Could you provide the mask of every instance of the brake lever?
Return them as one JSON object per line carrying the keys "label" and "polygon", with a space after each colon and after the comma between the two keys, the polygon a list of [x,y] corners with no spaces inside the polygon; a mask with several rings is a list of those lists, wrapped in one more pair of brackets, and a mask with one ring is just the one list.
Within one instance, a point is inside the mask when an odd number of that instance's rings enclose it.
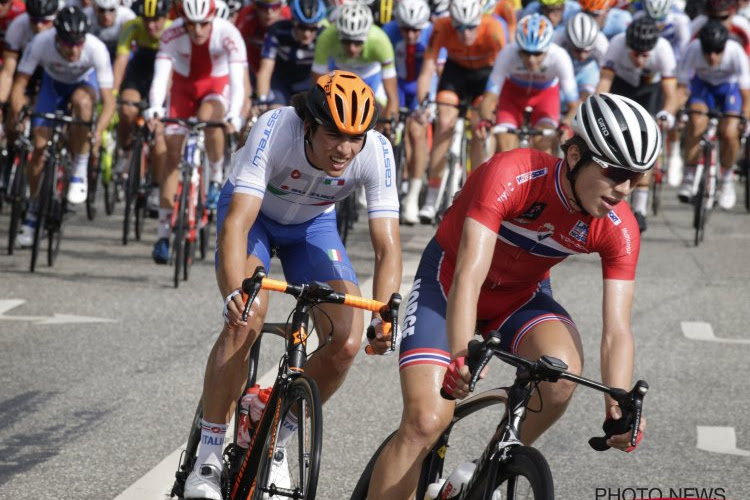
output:
{"label": "brake lever", "polygon": [[252,277],[243,280],[242,285],[242,291],[247,297],[242,314],[242,321],[247,322],[252,304],[261,288],[263,278],[267,276],[266,272],[263,266],[257,266]]}

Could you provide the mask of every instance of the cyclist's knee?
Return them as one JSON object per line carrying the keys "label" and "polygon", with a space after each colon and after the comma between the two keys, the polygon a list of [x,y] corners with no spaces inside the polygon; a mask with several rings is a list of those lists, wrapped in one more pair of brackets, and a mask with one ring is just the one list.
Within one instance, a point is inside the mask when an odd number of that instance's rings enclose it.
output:
{"label": "cyclist's knee", "polygon": [[402,439],[410,446],[422,448],[430,448],[434,443],[450,422],[452,415],[452,411],[447,411],[443,408],[448,405],[434,405],[424,404],[407,408],[401,426],[400,431]]}
{"label": "cyclist's knee", "polygon": [[320,355],[325,359],[326,366],[333,372],[340,374],[345,374],[351,366],[359,350],[361,343],[361,339],[355,334],[349,334],[346,338],[338,339],[334,338],[326,349],[320,351]]}
{"label": "cyclist's knee", "polygon": [[546,383],[539,387],[542,398],[542,403],[545,408],[552,412],[557,413],[564,411],[574,392],[577,386],[574,382],[563,380],[553,383]]}

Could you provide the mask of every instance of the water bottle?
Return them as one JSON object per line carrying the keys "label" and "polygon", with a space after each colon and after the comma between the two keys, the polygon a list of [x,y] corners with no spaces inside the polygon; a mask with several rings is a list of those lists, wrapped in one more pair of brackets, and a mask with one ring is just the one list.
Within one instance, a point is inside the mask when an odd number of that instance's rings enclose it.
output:
{"label": "water bottle", "polygon": [[257,398],[261,388],[257,384],[247,389],[240,401],[240,409],[238,422],[237,445],[245,449],[249,448],[250,438],[250,430],[252,426],[249,415],[249,409],[251,401],[255,398]]}
{"label": "water bottle", "polygon": [[444,500],[454,498],[458,498],[471,478],[476,467],[476,462],[461,462],[450,475],[441,489],[437,497],[440,500]]}
{"label": "water bottle", "polygon": [[446,480],[445,478],[441,478],[435,483],[429,484],[425,493],[424,500],[436,500],[441,489]]}

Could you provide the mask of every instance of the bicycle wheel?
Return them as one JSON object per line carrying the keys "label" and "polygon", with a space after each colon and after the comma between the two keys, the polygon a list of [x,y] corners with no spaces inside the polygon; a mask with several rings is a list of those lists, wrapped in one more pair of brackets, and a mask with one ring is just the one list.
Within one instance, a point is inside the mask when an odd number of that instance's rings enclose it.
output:
{"label": "bicycle wheel", "polygon": [[68,187],[68,180],[65,174],[64,161],[62,157],[55,166],[55,189],[47,220],[47,236],[48,240],[47,257],[48,266],[53,267],[58,254],[62,237],[63,220],[67,209],[67,202],[66,195]]}
{"label": "bicycle wheel", "polygon": [[34,272],[35,270],[40,248],[42,237],[47,228],[47,221],[49,214],[50,207],[54,194],[54,170],[55,166],[53,157],[49,157],[46,161],[41,180],[41,189],[39,193],[38,209],[36,226],[34,230],[30,267],[30,271]]}
{"label": "bicycle wheel", "polygon": [[394,431],[383,441],[366,465],[350,497],[350,500],[366,500],[373,469],[382,451],[396,433],[396,431]]}
{"label": "bicycle wheel", "polygon": [[98,181],[100,176],[101,166],[101,151],[98,156],[99,157],[90,156],[87,174],[88,178],[88,186],[87,197],[85,203],[87,219],[90,220],[94,220],[96,216],[96,209],[95,205],[98,186]]}
{"label": "bicycle wheel", "polygon": [[12,255],[14,250],[15,242],[21,224],[25,215],[26,210],[28,182],[26,172],[27,155],[25,150],[21,150],[14,161],[15,165],[12,167],[9,192],[9,200],[11,208],[8,244],[8,255]]}
{"label": "bicycle wheel", "polygon": [[703,177],[700,181],[698,189],[694,199],[694,216],[693,225],[695,230],[694,241],[695,246],[697,246],[703,241],[706,218],[707,213],[706,200],[707,195],[705,181]]}
{"label": "bicycle wheel", "polygon": [[179,196],[178,201],[174,208],[177,212],[177,216],[173,230],[173,257],[174,273],[173,280],[175,288],[179,287],[179,282],[181,278],[182,267],[184,264],[185,255],[186,233],[187,220],[186,215],[190,182],[189,171],[189,167],[183,166],[183,173],[179,189]]}
{"label": "bicycle wheel", "polygon": [[[290,498],[305,499],[315,499],[320,465],[322,441],[322,413],[320,397],[317,386],[314,381],[303,374],[294,380],[286,389],[280,400],[280,412],[275,421],[275,429],[267,434],[258,468],[255,488],[251,499],[260,500],[264,495],[273,496],[279,492]],[[278,439],[284,428],[288,416],[294,418],[295,414],[299,422],[298,426],[284,445],[280,445]],[[284,461],[288,467],[288,472],[284,468]]]}
{"label": "bicycle wheel", "polygon": [[125,207],[123,225],[122,241],[123,245],[127,245],[129,237],[131,213],[135,211],[136,218],[138,217],[136,208],[138,193],[140,186],[140,168],[141,170],[140,159],[141,139],[137,138],[133,147],[128,170],[128,177],[125,183]]}
{"label": "bicycle wheel", "polygon": [[[481,500],[490,500],[496,496],[496,492],[501,493],[497,497],[507,500],[554,500],[554,489],[552,475],[546,459],[536,448],[524,446],[517,446],[508,451],[509,459],[505,462],[496,465],[495,484],[489,495],[485,495]],[[477,485],[476,491],[483,491],[482,485]],[[473,498],[480,498],[478,495]]]}

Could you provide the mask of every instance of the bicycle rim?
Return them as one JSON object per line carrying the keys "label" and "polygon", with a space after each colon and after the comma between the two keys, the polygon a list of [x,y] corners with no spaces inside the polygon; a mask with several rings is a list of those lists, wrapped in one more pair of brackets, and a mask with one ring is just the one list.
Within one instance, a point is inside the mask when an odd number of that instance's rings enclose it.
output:
{"label": "bicycle rim", "polygon": [[[267,435],[259,466],[255,489],[252,499],[260,500],[264,495],[304,499],[314,499],[316,494],[320,464],[322,440],[322,415],[320,398],[317,386],[314,381],[303,374],[292,382],[281,397],[281,410],[273,431]],[[296,414],[298,421],[297,431],[291,433],[288,440],[282,447],[277,439],[284,433],[283,427],[287,424],[287,416]],[[282,468],[273,471],[273,461],[285,456],[288,466],[288,480]]]}
{"label": "bicycle rim", "polygon": [[504,500],[554,500],[553,480],[549,466],[543,455],[535,448],[523,446],[516,446],[509,451],[509,461],[497,465],[496,483],[492,494],[485,500],[490,500],[496,491],[501,492],[500,497]]}

